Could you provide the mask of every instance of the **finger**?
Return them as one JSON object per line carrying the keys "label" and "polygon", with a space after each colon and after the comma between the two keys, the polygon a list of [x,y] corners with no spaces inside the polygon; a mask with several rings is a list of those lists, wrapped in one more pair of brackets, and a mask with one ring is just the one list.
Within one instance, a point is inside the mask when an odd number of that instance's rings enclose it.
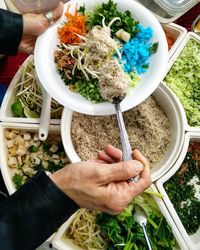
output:
{"label": "finger", "polygon": [[112,159],[109,155],[104,152],[106,151],[98,151],[97,154],[98,159],[104,161],[106,163],[115,163],[114,159]]}
{"label": "finger", "polygon": [[135,149],[133,152],[133,158],[139,161],[145,165],[145,166],[148,165],[149,167],[149,162],[148,161],[144,156],[139,150]]}
{"label": "finger", "polygon": [[141,173],[140,175],[140,179],[136,182],[130,182],[129,185],[133,187],[134,187],[134,196],[140,194],[142,192],[151,185],[152,181],[151,180],[151,175],[150,170],[149,163],[145,157],[137,150],[134,150],[133,152],[134,158],[143,163],[144,165],[144,169]]}
{"label": "finger", "polygon": [[111,164],[103,164],[101,167],[100,172],[99,183],[104,185],[109,183],[112,182],[126,181],[131,178],[138,175],[143,169],[143,165],[141,162],[134,160],[130,161],[122,162]]}
{"label": "finger", "polygon": [[106,146],[105,152],[111,157],[116,161],[114,162],[118,162],[122,161],[122,151],[119,149],[109,144]]}
{"label": "finger", "polygon": [[55,21],[60,18],[63,12],[63,10],[64,6],[62,2],[60,1],[56,7],[53,11],[53,17],[54,21]]}

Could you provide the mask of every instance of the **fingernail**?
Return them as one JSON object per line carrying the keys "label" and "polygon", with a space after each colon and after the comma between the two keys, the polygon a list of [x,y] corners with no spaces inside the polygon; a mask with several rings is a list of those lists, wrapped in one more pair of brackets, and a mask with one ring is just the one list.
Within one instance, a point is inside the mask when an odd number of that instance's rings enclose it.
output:
{"label": "fingernail", "polygon": [[142,163],[138,161],[135,161],[135,166],[134,164],[135,169],[137,172],[141,172],[142,171],[144,167]]}

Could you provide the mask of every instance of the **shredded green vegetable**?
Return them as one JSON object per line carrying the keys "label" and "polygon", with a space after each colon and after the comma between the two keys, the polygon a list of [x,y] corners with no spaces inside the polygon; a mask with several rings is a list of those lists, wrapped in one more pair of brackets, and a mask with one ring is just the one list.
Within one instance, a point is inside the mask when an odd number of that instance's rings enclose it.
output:
{"label": "shredded green vegetable", "polygon": [[195,39],[190,39],[183,50],[180,55],[171,68],[168,73],[164,80],[168,86],[172,89],[179,98],[185,110],[188,122],[190,126],[195,126],[200,127],[200,55],[200,43],[194,40]]}

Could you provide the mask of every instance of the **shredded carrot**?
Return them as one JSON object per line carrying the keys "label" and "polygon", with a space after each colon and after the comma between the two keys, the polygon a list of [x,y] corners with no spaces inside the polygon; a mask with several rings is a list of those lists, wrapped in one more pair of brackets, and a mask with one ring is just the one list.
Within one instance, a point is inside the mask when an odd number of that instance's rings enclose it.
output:
{"label": "shredded carrot", "polygon": [[77,9],[77,5],[76,7],[74,15],[70,14],[69,11],[69,6],[65,14],[66,18],[67,16],[68,22],[63,25],[62,27],[58,28],[58,33],[61,43],[70,44],[76,44],[81,42],[81,38],[78,36],[76,35],[78,34],[82,36],[85,36],[86,34],[86,16],[82,15],[79,15]]}

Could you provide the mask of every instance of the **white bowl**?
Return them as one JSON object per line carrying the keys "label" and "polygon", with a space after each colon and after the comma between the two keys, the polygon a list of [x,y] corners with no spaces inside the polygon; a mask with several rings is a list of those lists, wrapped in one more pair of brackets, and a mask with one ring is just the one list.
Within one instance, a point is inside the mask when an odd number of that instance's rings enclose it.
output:
{"label": "white bowl", "polygon": [[[166,76],[170,70],[171,69],[173,65],[176,61],[187,44],[190,39],[194,40],[200,44],[200,36],[192,32],[188,32],[181,42],[178,47],[174,53],[171,57],[169,61],[168,66],[166,72]],[[195,126],[190,126],[188,123],[187,119],[186,117],[185,130],[188,131],[200,132],[200,125],[199,127]],[[163,81],[166,85],[165,79]],[[184,111],[185,113],[185,108]],[[191,60],[190,58],[189,60]],[[200,54],[200,51],[199,52]]]}
{"label": "white bowl", "polygon": [[171,36],[174,41],[174,43],[170,49],[169,50],[169,59],[170,59],[179,46],[183,40],[187,33],[187,29],[177,24],[173,23],[169,23],[167,24],[162,24],[162,26],[165,32]]}
{"label": "white bowl", "polygon": [[[106,102],[95,104],[76,93],[70,91],[66,86],[57,71],[54,59],[54,51],[58,42],[57,28],[60,27],[60,23],[64,20],[64,14],[60,20],[59,20],[39,37],[38,37],[35,48],[34,57],[36,70],[41,83],[49,94],[56,100],[64,106],[78,112],[93,115],[106,115],[115,113],[114,106],[110,103]],[[154,34],[152,39],[152,43],[159,42],[158,50],[150,59],[150,66],[147,72],[141,76],[141,82],[136,87],[132,88],[129,95],[124,100],[121,105],[122,111],[127,110],[137,105],[147,98],[156,88],[164,77],[165,69],[167,65],[168,55],[168,48],[166,38],[163,30],[160,24],[150,11],[137,2],[128,0],[114,0],[121,11],[129,10],[138,21],[145,27],[151,26],[153,30]],[[102,0],[81,0],[77,3],[81,5],[85,4],[86,9],[92,9],[95,4],[108,1]],[[65,4],[65,11],[70,3],[70,11],[74,11],[77,1],[73,0]]]}
{"label": "white bowl", "polygon": [[[59,250],[81,250],[81,248],[75,245],[71,239],[67,239],[64,235],[66,231],[70,225],[75,215],[74,213],[59,229],[52,241],[53,246]],[[161,199],[155,198],[156,201],[160,209],[160,210],[166,219],[168,223],[171,227],[175,238],[176,239],[179,246],[179,248],[175,250],[177,250],[181,249],[182,250],[189,250],[184,240],[175,224],[170,215],[164,203]],[[151,186],[154,191],[157,192],[157,191],[156,187],[152,184],[152,186]]]}
{"label": "white bowl", "polygon": [[[19,80],[21,76],[22,71],[22,67],[24,67],[30,63],[33,59],[33,55],[30,55],[23,63],[16,73],[11,82],[9,85],[9,86],[3,99],[0,111],[0,121],[11,122],[17,123],[15,122],[24,123],[39,123],[41,119],[37,118],[28,118],[14,117],[11,108],[11,106],[15,99],[16,94],[17,92],[16,85]],[[60,124],[60,119],[51,119],[50,123],[53,124]]]}
{"label": "white bowl", "polygon": [[[8,153],[7,142],[6,143],[5,133],[6,129],[11,129],[16,130],[14,129],[20,130],[24,130],[32,132],[34,132],[38,131],[39,127],[39,125],[37,124],[30,124],[20,123],[22,124],[16,123],[11,123],[1,122],[0,125],[0,159],[1,171],[3,178],[4,182],[9,193],[10,194],[14,193],[16,190],[14,183],[12,181],[12,172],[10,168],[8,166],[8,161],[7,157]],[[49,134],[59,134],[60,132],[60,126],[58,125],[50,125]]]}
{"label": "white bowl", "polygon": [[170,200],[164,187],[164,185],[179,169],[186,155],[190,141],[195,141],[200,142],[200,133],[196,132],[187,132],[185,136],[184,144],[182,150],[178,159],[171,170],[156,182],[156,185],[159,191],[164,195],[163,200],[168,210],[171,215],[181,234],[185,240],[190,250],[199,250],[200,248],[200,226],[199,224],[199,228],[195,234],[189,235],[183,225],[171,201]]}
{"label": "white bowl", "polygon": [[[170,124],[171,128],[171,141],[169,145],[166,153],[163,159],[155,166],[151,170],[151,174],[153,182],[158,179],[171,168],[178,157],[182,147],[184,138],[184,122],[185,124],[184,116],[184,112],[182,107],[178,99],[168,87],[161,83],[160,85],[153,94],[157,102],[164,111],[169,119]],[[62,115],[61,124],[61,135],[66,154],[67,154],[71,162],[77,162],[82,161],[76,152],[72,142],[71,133],[71,123],[73,111],[65,108]]]}

